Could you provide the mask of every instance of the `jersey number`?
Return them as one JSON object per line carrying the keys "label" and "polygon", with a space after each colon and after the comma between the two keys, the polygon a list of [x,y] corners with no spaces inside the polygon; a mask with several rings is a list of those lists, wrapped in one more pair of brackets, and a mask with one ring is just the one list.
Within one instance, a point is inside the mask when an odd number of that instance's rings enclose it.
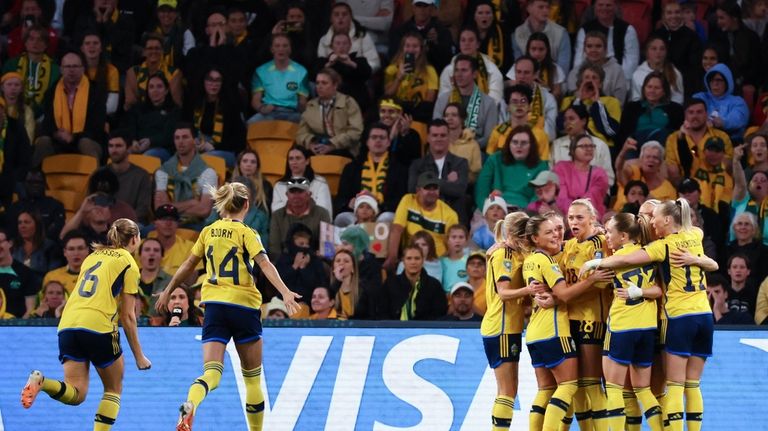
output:
{"label": "jersey number", "polygon": [[[685,284],[684,290],[687,292],[694,292],[698,290],[706,290],[703,280],[702,271],[700,267],[696,266],[685,266],[686,286]],[[698,271],[698,286],[694,285],[692,276],[695,271]]]}
{"label": "jersey number", "polygon": [[209,282],[216,285],[218,278],[225,277],[232,278],[234,285],[239,285],[239,260],[237,256],[237,247],[232,247],[225,255],[218,266],[218,277],[217,274],[217,270],[213,252],[213,246],[209,246],[207,251],[206,256],[210,265],[211,275]]}
{"label": "jersey number", "polygon": [[[99,281],[98,276],[94,274],[94,271],[98,269],[101,266],[102,262],[98,262],[88,269],[86,271],[83,275],[83,277],[78,289],[79,294],[81,297],[88,298],[92,296],[96,291]],[[90,289],[86,287],[88,282],[91,282]]]}
{"label": "jersey number", "polygon": [[[625,282],[624,284],[632,283],[641,288],[643,284],[644,280],[643,268],[638,268],[633,270],[622,273],[622,278]],[[628,306],[640,304],[644,301],[643,297],[635,299],[627,298],[625,302]],[[615,286],[618,288],[623,287],[623,284],[617,281]]]}
{"label": "jersey number", "polygon": [[570,268],[565,271],[566,282],[569,286],[577,283],[578,281],[578,275],[575,270],[574,268]]}

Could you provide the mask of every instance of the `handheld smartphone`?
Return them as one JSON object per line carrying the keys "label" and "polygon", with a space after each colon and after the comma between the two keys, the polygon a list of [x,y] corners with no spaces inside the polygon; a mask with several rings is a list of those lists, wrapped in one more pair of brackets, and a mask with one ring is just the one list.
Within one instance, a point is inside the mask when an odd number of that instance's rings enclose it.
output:
{"label": "handheld smartphone", "polygon": [[30,14],[31,15],[26,15],[24,18],[24,22],[26,27],[30,27],[36,24],[36,20],[37,21],[35,16]]}
{"label": "handheld smartphone", "polygon": [[409,73],[414,71],[415,67],[415,55],[412,53],[405,53],[404,60],[404,64],[405,62],[406,69]]}

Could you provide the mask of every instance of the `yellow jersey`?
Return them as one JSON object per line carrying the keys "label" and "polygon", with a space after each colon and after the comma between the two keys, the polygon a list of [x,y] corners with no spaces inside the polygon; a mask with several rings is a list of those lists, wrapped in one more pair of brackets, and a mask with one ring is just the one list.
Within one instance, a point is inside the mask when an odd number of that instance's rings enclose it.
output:
{"label": "yellow jersey", "polygon": [[403,226],[405,230],[405,234],[402,241],[406,242],[418,231],[425,230],[432,236],[435,241],[437,255],[441,256],[446,253],[445,236],[447,232],[447,228],[454,224],[459,223],[458,215],[451,207],[442,200],[438,200],[436,206],[431,210],[426,210],[419,205],[415,193],[404,195],[399,203],[395,213],[393,223]]}
{"label": "yellow jersey", "polygon": [[481,335],[485,337],[497,336],[503,334],[522,334],[524,317],[523,298],[505,301],[500,298],[497,292],[497,283],[504,281],[509,281],[515,290],[524,286],[522,275],[522,267],[525,257],[507,246],[494,251],[488,260],[485,293],[487,308],[481,324]]}
{"label": "yellow jersey", "polygon": [[[66,264],[65,266],[57,268],[46,273],[43,280],[42,285],[43,289],[50,281],[56,281],[62,284],[65,289],[67,294],[71,294],[76,286],[79,275],[79,271],[75,272],[70,270]],[[42,292],[41,290],[40,296],[42,296]]]}
{"label": "yellow jersey", "polygon": [[[657,307],[656,300],[643,298],[633,299],[623,299],[614,297],[610,310],[608,321],[609,329],[613,332],[622,332],[657,328]],[[613,284],[614,288],[621,288],[628,289],[630,282],[641,288],[646,288],[654,285],[656,276],[656,264],[616,269]],[[614,255],[626,255],[641,249],[640,244],[628,243],[616,251]]]}
{"label": "yellow jersey", "polygon": [[[540,308],[534,301],[526,335],[526,343],[528,344],[560,337],[570,337],[570,330],[567,307],[562,304],[557,304],[553,307],[548,309]],[[535,280],[544,284],[550,289],[564,279],[559,266],[555,260],[544,252],[538,250],[525,258],[523,268],[523,278],[526,285]]]}
{"label": "yellow jersey", "polygon": [[118,302],[118,296],[123,292],[129,294],[137,294],[140,275],[138,267],[132,255],[126,250],[122,248],[103,248],[92,253],[84,260],[76,285],[76,289],[72,291],[64,308],[58,330],[83,329],[98,333],[110,333],[117,330]]}
{"label": "yellow jersey", "polygon": [[207,276],[202,284],[201,303],[221,303],[256,309],[260,308],[262,301],[262,296],[256,285],[253,275],[253,259],[260,253],[266,253],[258,233],[240,221],[229,219],[221,219],[205,227],[201,232],[191,251],[194,256],[205,257],[206,261],[205,267]]}
{"label": "yellow jersey", "polygon": [[704,255],[702,243],[703,232],[697,228],[690,231],[673,233],[644,247],[653,262],[661,262],[660,269],[663,283],[667,286],[664,298],[665,315],[669,318],[679,317],[686,315],[712,313],[706,292],[706,280],[703,270],[697,266],[674,267],[670,262],[670,254],[676,250],[685,249],[690,253],[696,256]]}
{"label": "yellow jersey", "polygon": [[[571,286],[582,280],[586,275],[580,279],[578,275],[583,264],[589,260],[606,257],[605,239],[603,235],[598,234],[581,241],[575,238],[570,239],[565,243],[562,262],[563,271],[567,285]],[[570,320],[581,320],[597,322],[606,322],[611,302],[611,292],[607,289],[609,282],[597,283],[579,296],[568,302],[568,311]]]}

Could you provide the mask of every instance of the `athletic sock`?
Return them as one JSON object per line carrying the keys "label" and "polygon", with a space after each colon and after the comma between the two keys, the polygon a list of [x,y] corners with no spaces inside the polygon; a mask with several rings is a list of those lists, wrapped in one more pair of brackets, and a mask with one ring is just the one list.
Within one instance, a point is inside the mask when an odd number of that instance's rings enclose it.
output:
{"label": "athletic sock", "polygon": [[667,381],[667,394],[665,398],[665,406],[664,410],[666,414],[666,419],[663,426],[667,427],[668,425],[670,431],[683,431],[684,404],[683,400],[684,396],[684,387],[683,383]]}
{"label": "athletic sock", "polygon": [[218,387],[223,371],[223,363],[218,361],[209,361],[204,364],[204,370],[203,375],[197,378],[190,387],[189,390],[187,400],[193,403],[195,411],[205,398],[209,392],[214,390]]}
{"label": "athletic sock", "polygon": [[700,381],[696,380],[686,380],[684,387],[686,419],[687,431],[700,431],[702,426],[703,414],[703,399],[700,387]]}
{"label": "athletic sock", "polygon": [[68,385],[64,382],[52,379],[44,378],[41,389],[53,399],[65,404],[72,405],[76,405],[79,397],[78,391],[73,385]]}
{"label": "athletic sock", "polygon": [[242,374],[244,378],[244,382],[246,387],[246,397],[245,404],[249,431],[262,431],[264,410],[265,406],[264,401],[264,397],[261,386],[262,365],[250,370],[242,369]]}
{"label": "athletic sock", "polygon": [[555,390],[550,388],[545,389],[539,389],[532,402],[532,406],[529,415],[529,431],[541,431],[543,426],[546,411],[546,407]]}
{"label": "athletic sock", "polygon": [[105,392],[98,406],[94,421],[94,431],[110,431],[116,420],[120,407],[120,395],[115,393]]}
{"label": "athletic sock", "polygon": [[570,428],[573,422],[573,418],[574,414],[573,409],[573,403],[571,403],[568,410],[562,420],[559,431],[570,431]]}
{"label": "athletic sock", "polygon": [[560,383],[551,398],[547,406],[544,421],[543,431],[556,431],[558,430],[563,418],[567,412],[574,395],[578,389],[578,382],[575,380]]}
{"label": "athletic sock", "polygon": [[499,395],[495,399],[492,411],[492,431],[500,431],[509,429],[513,415],[514,405],[514,398],[509,396]]}
{"label": "athletic sock", "polygon": [[644,387],[640,388],[633,388],[637,399],[642,406],[642,409],[647,422],[652,431],[663,431],[663,422],[662,411],[655,396],[654,396],[649,387]]}
{"label": "athletic sock", "polygon": [[601,419],[599,422],[605,423],[610,430],[624,430],[625,426],[625,417],[623,391],[623,385],[618,385],[611,383],[606,383],[607,401],[605,419]]}
{"label": "athletic sock", "polygon": [[592,412],[590,408],[589,401],[586,391],[585,384],[582,379],[579,379],[577,392],[573,395],[572,405],[575,418],[579,425],[579,429],[594,430],[592,416]]}
{"label": "athletic sock", "polygon": [[642,424],[642,413],[637,399],[633,390],[625,390],[623,392],[626,418],[625,427],[627,431],[640,431]]}
{"label": "athletic sock", "polygon": [[588,397],[594,430],[597,431],[608,431],[607,421],[605,419],[606,415],[607,403],[606,395],[603,391],[602,382],[600,378],[585,378],[581,380],[584,385],[584,389]]}

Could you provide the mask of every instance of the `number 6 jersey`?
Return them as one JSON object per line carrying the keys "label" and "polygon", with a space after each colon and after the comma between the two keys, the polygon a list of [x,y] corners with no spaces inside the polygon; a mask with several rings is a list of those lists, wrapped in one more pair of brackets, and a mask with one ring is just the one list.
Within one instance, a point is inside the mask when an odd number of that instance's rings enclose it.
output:
{"label": "number 6 jersey", "polygon": [[123,292],[130,294],[137,294],[140,275],[138,267],[133,257],[125,248],[102,248],[91,253],[82,264],[80,274],[63,311],[61,320],[58,327],[59,332],[69,329],[82,329],[100,333],[110,333],[117,330],[117,297]]}
{"label": "number 6 jersey", "polygon": [[206,227],[202,231],[191,251],[194,256],[205,257],[207,277],[203,283],[201,303],[220,303],[256,309],[260,308],[262,301],[262,296],[257,288],[252,274],[254,257],[260,253],[265,253],[259,234],[242,222],[229,219],[221,219]]}

